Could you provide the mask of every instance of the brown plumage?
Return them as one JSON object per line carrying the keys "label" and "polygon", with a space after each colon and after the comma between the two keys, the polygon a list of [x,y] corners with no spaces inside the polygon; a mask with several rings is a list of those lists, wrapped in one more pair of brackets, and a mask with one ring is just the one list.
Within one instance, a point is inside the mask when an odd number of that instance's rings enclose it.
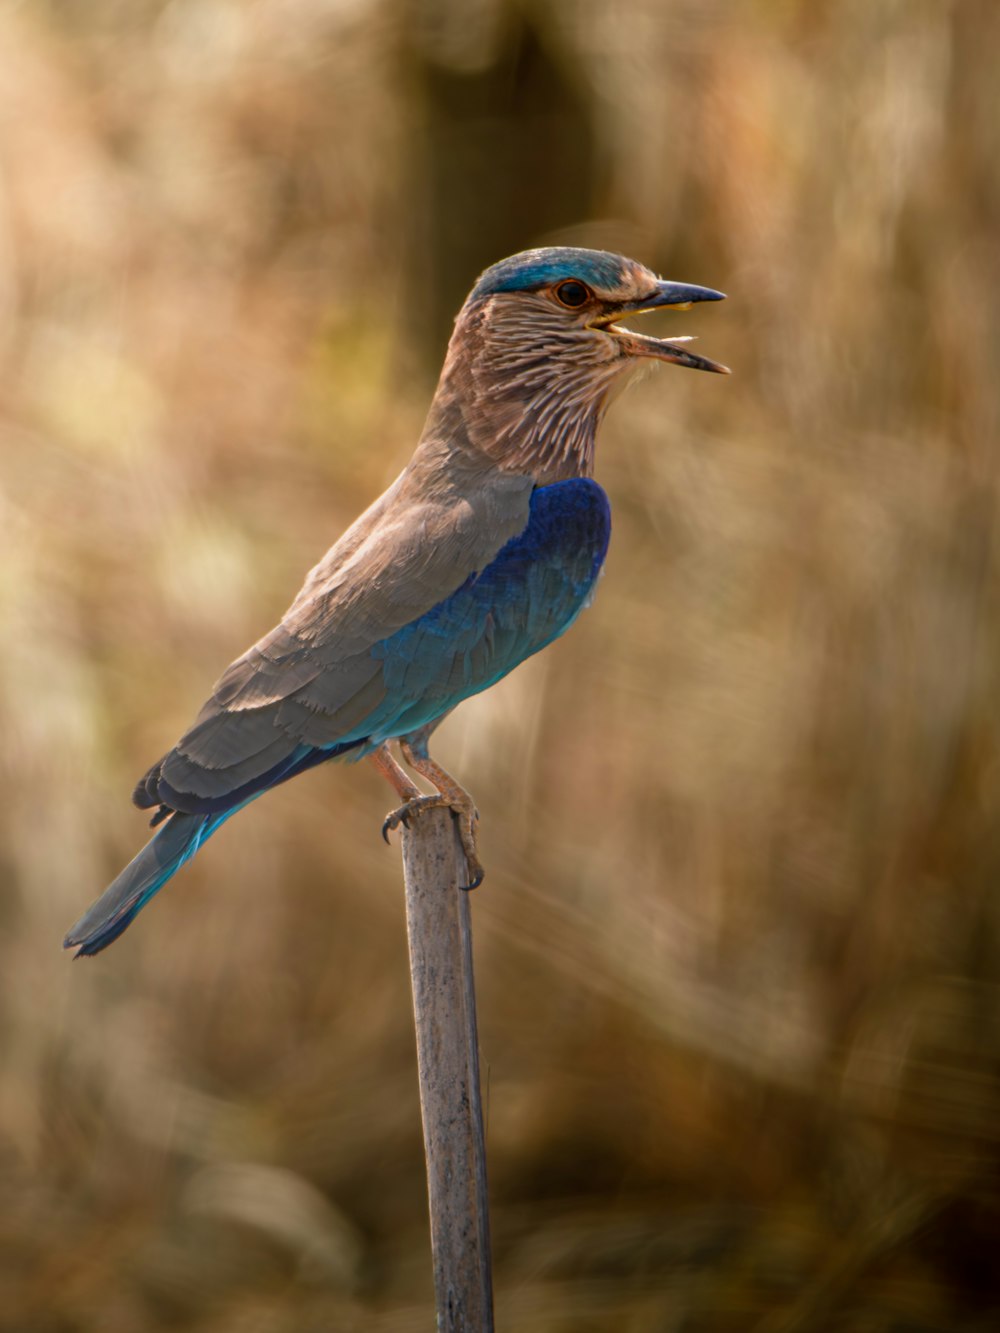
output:
{"label": "brown plumage", "polygon": [[642,336],[614,323],[623,315],[720,297],[709,289],[664,283],[639,263],[603,252],[553,248],[518,255],[486,270],[460,312],[420,443],[405,470],[315,566],[282,621],[225,671],[192,726],[137,785],[133,800],[167,824],[70,933],[66,942],[92,954],[115,938],[159,887],[231,813],[268,788],[326,759],[379,753],[379,769],[404,790],[383,749],[393,738],[405,740],[404,754],[459,815],[472,878],[482,877],[475,848],[472,800],[427,756],[426,739],[442,717],[464,698],[486,687],[566,629],[590,596],[606,550],[609,530],[607,499],[592,480],[596,431],[613,394],[637,365],[652,358],[717,372],[725,369],[672,342]]}

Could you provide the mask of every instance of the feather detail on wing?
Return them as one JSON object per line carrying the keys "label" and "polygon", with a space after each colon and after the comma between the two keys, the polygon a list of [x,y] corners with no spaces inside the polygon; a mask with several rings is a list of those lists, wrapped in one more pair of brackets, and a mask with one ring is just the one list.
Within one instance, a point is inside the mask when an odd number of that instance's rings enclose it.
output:
{"label": "feather detail on wing", "polygon": [[[610,519],[606,496],[593,480],[573,479],[534,490],[519,529],[484,561],[466,539],[454,541],[462,557],[428,554],[415,578],[422,591],[407,587],[407,561],[388,578],[384,560],[376,580],[344,599],[340,618],[331,611],[336,599],[322,583],[312,600],[300,597],[283,623],[226,672],[193,727],[139,785],[134,798],[142,806],[162,803],[190,814],[221,810],[336,754],[357,756],[441,716],[465,698],[488,687],[567,629],[590,597],[608,545]],[[445,578],[453,587],[398,625],[406,602],[419,607],[430,596],[427,569],[436,565],[438,583]],[[415,569],[412,545],[407,547],[409,569]]]}

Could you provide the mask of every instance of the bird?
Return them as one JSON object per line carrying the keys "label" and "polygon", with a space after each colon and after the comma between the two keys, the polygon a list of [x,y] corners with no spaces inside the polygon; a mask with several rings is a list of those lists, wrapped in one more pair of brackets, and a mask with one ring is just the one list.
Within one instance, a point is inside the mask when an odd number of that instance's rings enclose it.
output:
{"label": "bird", "polygon": [[[657,361],[728,375],[728,368],[690,350],[687,338],[660,339],[624,326],[621,319],[725,298],[713,288],[663,280],[646,266],[621,254],[555,245],[514,254],[483,271],[459,312],[419,443],[401,474],[347,530],[312,570],[280,623],[226,669],[188,731],[136,784],[134,805],[153,812],[154,836],[67,933],[63,946],[93,956],[117,939],[158,891],[230,817],[268,790],[324,762],[368,758],[402,802],[384,819],[383,835],[435,807],[449,807],[457,821],[471,889],[484,879],[477,846],[478,812],[470,794],[429,755],[430,734],[459,703],[491,686],[568,630],[591,599],[608,550],[611,523],[608,497],[593,477],[597,433],[608,405],[636,368]],[[435,789],[426,795],[394,756],[395,743],[406,766]]]}

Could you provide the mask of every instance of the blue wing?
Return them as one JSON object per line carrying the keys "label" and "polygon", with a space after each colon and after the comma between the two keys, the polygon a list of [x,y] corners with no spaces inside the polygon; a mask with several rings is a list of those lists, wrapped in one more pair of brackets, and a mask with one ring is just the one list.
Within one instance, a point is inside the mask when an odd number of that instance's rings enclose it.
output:
{"label": "blue wing", "polygon": [[[589,600],[605,558],[610,535],[610,513],[606,495],[593,480],[573,479],[537,489],[531,496],[529,521],[523,531],[504,545],[492,562],[431,610],[370,648],[379,684],[376,704],[353,729],[321,745],[305,744],[286,734],[283,757],[264,773],[210,797],[172,788],[155,767],[140,790],[170,807],[168,822],[70,931],[65,941],[82,955],[96,954],[121,934],[138,912],[231,814],[265,790],[317,764],[338,756],[359,757],[391,738],[402,736],[439,718],[464,699],[487,688],[567,630]],[[228,724],[238,730],[247,713],[232,712]]]}
{"label": "blue wing", "polygon": [[[605,492],[591,479],[571,479],[534,490],[525,528],[502,547],[492,562],[425,614],[369,648],[355,704],[340,702],[339,715],[354,713],[352,724],[330,735],[330,717],[292,692],[279,704],[211,719],[232,731],[232,752],[240,756],[239,732],[266,722],[274,739],[267,743],[276,760],[245,781],[224,782],[226,766],[211,767],[212,791],[199,791],[198,766],[184,744],[153,769],[139,789],[140,804],[162,804],[188,813],[213,814],[227,810],[317,764],[336,757],[359,758],[387,740],[406,734],[439,718],[464,699],[487,688],[567,630],[590,598],[606,554],[610,535],[610,510]],[[190,786],[174,782],[179,757],[195,779]],[[295,732],[283,729],[290,709],[294,709]]]}

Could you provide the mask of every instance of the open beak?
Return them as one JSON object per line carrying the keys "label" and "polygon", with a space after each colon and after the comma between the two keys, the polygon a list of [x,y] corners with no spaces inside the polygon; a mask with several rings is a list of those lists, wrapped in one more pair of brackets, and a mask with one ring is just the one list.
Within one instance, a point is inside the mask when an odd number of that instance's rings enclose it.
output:
{"label": "open beak", "polygon": [[617,309],[592,321],[592,327],[598,327],[616,338],[624,354],[642,358],[656,359],[715,373],[727,374],[731,373],[728,367],[696,354],[679,345],[694,340],[685,336],[669,340],[638,333],[617,323],[619,319],[663,309],[687,309],[696,302],[723,300],[726,295],[713,289],[688,284],[659,281],[655,292],[640,300],[625,303]]}

